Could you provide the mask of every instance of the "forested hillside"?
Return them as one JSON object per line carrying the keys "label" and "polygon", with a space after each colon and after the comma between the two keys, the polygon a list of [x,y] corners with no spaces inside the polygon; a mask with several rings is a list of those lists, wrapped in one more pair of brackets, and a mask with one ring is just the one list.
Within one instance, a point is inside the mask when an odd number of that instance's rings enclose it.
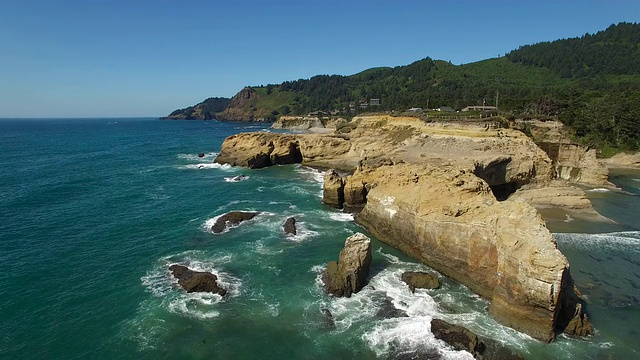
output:
{"label": "forested hillside", "polygon": [[[350,76],[332,75],[319,75],[312,78],[251,87],[251,102],[244,102],[242,108],[225,110],[224,114],[236,114],[238,119],[271,119],[284,114],[302,115],[318,110],[335,112],[347,117],[363,111],[402,111],[415,107],[429,109],[447,106],[458,110],[470,105],[497,105],[501,114],[508,117],[557,117],[575,130],[576,139],[590,145],[617,150],[638,150],[640,137],[640,24],[620,23],[595,34],[586,34],[579,38],[566,39],[523,46],[502,57],[457,66],[447,62],[426,58],[405,66],[374,68]],[[171,113],[173,118],[210,118],[222,113],[222,109],[203,111],[203,103]],[[220,116],[227,120],[234,120],[228,116]],[[225,104],[221,99],[216,105]]]}

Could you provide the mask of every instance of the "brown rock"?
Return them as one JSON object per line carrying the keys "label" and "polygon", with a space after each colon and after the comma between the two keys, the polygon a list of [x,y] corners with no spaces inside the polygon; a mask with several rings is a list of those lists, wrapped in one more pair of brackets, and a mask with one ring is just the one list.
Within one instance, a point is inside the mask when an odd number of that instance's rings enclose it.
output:
{"label": "brown rock", "polygon": [[361,172],[357,171],[356,173],[346,178],[344,188],[344,207],[345,211],[354,212],[360,211],[365,205],[368,191],[366,187],[366,184]]}
{"label": "brown rock", "polygon": [[[346,125],[351,130],[346,134],[321,135],[315,134],[296,135],[255,133],[235,135],[225,140],[217,162],[246,166],[274,164],[274,158],[292,158],[271,155],[279,148],[291,155],[293,149],[299,149],[302,164],[355,172],[344,181],[344,209],[349,210],[362,210],[356,220],[380,239],[427,264],[491,301],[489,312],[498,321],[546,342],[554,338],[562,298],[563,274],[568,267],[567,259],[557,250],[555,242],[535,209],[521,200],[510,199],[511,192],[530,183],[551,181],[555,173],[551,158],[528,137],[518,130],[497,128],[487,123],[425,123],[416,118],[383,116],[358,116]],[[339,274],[340,263],[328,266]],[[343,279],[328,273],[327,278]],[[579,167],[585,161],[577,159]],[[251,160],[258,155],[263,159]]]}
{"label": "brown rock", "polygon": [[219,217],[214,224],[210,230],[214,233],[219,233],[223,232],[227,228],[239,225],[242,222],[251,219],[260,213],[258,212],[252,212],[234,211],[225,214]]}
{"label": "brown rock", "polygon": [[338,262],[332,261],[328,263],[328,266],[323,275],[323,281],[327,292],[335,296],[342,297],[350,297],[352,293],[357,293],[365,285],[365,281],[368,274],[372,258],[371,251],[371,242],[369,238],[359,232],[346,239],[344,247],[340,253]]}
{"label": "brown rock", "polygon": [[437,339],[443,340],[457,350],[463,350],[467,351],[477,358],[481,357],[486,348],[483,342],[478,339],[477,335],[462,326],[451,324],[439,319],[433,319],[431,322],[431,331]]}
{"label": "brown rock", "polygon": [[323,202],[328,205],[339,209],[343,207],[344,199],[344,183],[342,178],[333,168],[325,173],[324,177],[323,194]]}
{"label": "brown rock", "polygon": [[179,280],[177,281],[185,291],[189,293],[196,292],[207,292],[216,293],[222,296],[226,295],[227,291],[219,286],[217,282],[217,276],[209,272],[200,272],[189,269],[185,266],[175,264],[168,267],[174,277]]}
{"label": "brown rock", "polygon": [[412,292],[415,292],[415,288],[428,289],[436,289],[440,287],[440,283],[437,277],[429,273],[421,272],[416,272],[406,271],[401,276],[402,281],[406,283],[409,287]]}
{"label": "brown rock", "polygon": [[555,338],[555,318],[558,311],[564,271],[569,263],[556,247],[555,241],[534,208],[522,201],[497,201],[486,183],[471,173],[457,168],[443,169],[402,164],[363,172],[362,176],[371,187],[366,205],[355,220],[379,239],[414,257],[464,285],[491,301],[489,312],[498,321],[539,339],[549,341]]}
{"label": "brown rock", "polygon": [[296,223],[296,219],[293,217],[291,217],[287,219],[283,225],[283,229],[286,235],[295,235],[297,234]]}

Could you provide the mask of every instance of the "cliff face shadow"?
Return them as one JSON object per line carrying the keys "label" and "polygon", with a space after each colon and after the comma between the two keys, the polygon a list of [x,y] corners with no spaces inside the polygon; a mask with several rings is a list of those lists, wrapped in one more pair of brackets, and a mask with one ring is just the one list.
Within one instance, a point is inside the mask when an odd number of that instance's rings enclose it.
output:
{"label": "cliff face shadow", "polygon": [[487,164],[476,163],[474,169],[473,174],[486,181],[490,187],[496,200],[501,201],[506,200],[509,196],[517,191],[524,183],[513,181],[510,182],[506,181],[507,177],[507,170],[508,166],[511,161],[511,158],[502,158],[491,161]]}

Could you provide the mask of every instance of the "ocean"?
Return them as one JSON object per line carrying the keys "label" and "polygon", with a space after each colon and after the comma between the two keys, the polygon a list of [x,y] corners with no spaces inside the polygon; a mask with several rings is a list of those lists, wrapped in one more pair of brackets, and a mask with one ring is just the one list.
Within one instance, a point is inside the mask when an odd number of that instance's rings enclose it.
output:
{"label": "ocean", "polygon": [[[561,336],[553,344],[544,344],[499,324],[487,315],[487,301],[441,275],[442,288],[435,290],[418,290],[413,295],[399,279],[403,270],[432,270],[373,238],[373,261],[368,287],[350,298],[333,299],[322,291],[320,275],[328,261],[336,260],[347,236],[357,232],[368,233],[354,223],[352,216],[322,205],[322,172],[296,164],[255,170],[222,166],[213,162],[225,137],[243,131],[267,131],[267,125],[202,121],[161,121],[151,118],[113,119],[0,119],[0,359],[391,359],[418,351],[447,359],[472,359],[468,353],[456,351],[434,337],[429,328],[430,319],[439,318],[468,327],[481,336],[493,338],[529,359],[640,359],[640,230],[640,171],[613,173],[612,181],[623,188],[622,192],[598,190],[587,192],[598,210],[618,223],[591,223],[570,219],[549,224],[563,253],[569,258],[576,283],[587,298],[596,336],[581,340]],[[167,270],[175,263],[216,273],[229,295],[185,294]],[[256,218],[220,234],[213,234],[209,228],[216,217],[231,210],[260,211]],[[285,236],[281,226],[290,215],[298,219],[298,235]],[[394,317],[395,308],[405,311],[408,317]],[[241,182],[233,177],[247,175]]]}

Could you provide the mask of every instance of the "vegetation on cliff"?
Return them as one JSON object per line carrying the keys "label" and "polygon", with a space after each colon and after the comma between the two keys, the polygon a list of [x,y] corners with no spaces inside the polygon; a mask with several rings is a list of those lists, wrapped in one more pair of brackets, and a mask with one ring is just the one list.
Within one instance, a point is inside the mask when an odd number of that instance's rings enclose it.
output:
{"label": "vegetation on cliff", "polygon": [[[522,46],[501,57],[457,66],[445,61],[426,58],[405,66],[373,68],[350,76],[332,75],[320,75],[305,79],[245,88],[253,94],[248,101],[233,103],[213,116],[223,120],[272,120],[281,115],[301,115],[316,111],[339,112],[344,116],[373,111],[404,111],[410,108],[430,109],[448,107],[459,110],[467,106],[496,105],[503,114],[519,117],[556,117],[573,128],[577,139],[588,145],[620,149],[638,150],[640,142],[640,24],[620,23],[595,34],[586,34],[582,37]],[[189,117],[197,113],[197,107],[175,111],[172,115]]]}

